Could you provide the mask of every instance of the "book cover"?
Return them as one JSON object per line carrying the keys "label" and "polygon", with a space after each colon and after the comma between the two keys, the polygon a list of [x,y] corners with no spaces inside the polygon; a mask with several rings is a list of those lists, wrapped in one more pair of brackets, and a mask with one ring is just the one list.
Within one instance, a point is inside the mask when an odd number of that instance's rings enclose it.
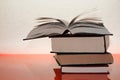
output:
{"label": "book cover", "polygon": [[94,74],[96,73],[91,74],[85,73],[87,74],[70,74],[72,73],[63,74],[61,73],[61,69],[60,68],[56,68],[54,69],[55,75],[55,80],[110,80],[108,78],[108,74]]}
{"label": "book cover", "polygon": [[70,54],[56,55],[54,56],[56,60],[60,66],[69,66],[82,65],[86,65],[101,64],[109,64],[113,63],[113,58],[112,54],[108,53],[104,54]]}
{"label": "book cover", "polygon": [[90,66],[62,66],[61,68],[61,72],[64,73],[107,73],[105,74],[109,73],[109,66],[107,65],[98,65],[94,66],[96,65],[92,65]]}
{"label": "book cover", "polygon": [[60,37],[51,38],[51,43],[52,51],[50,52],[55,53],[75,53],[73,52],[78,53],[105,53],[107,50],[109,46],[109,36],[104,36],[106,37],[102,36],[94,36],[92,37],[62,37],[58,38]]}
{"label": "book cover", "polygon": [[106,74],[62,74],[62,80],[108,80],[108,75]]}

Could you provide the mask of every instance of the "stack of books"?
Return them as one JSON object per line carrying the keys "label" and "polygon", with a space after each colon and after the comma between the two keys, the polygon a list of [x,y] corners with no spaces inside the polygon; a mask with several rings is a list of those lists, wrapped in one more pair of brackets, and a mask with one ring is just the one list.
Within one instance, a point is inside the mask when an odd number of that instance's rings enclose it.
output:
{"label": "stack of books", "polygon": [[109,36],[103,35],[105,36],[100,36],[94,35],[89,36],[83,35],[85,36],[73,37],[51,37],[52,45],[52,53],[56,53],[56,55],[54,57],[56,61],[60,67],[60,69],[56,70],[58,71],[54,70],[56,75],[55,80],[108,80],[109,68],[109,64],[111,64],[113,63],[113,59],[112,54],[107,52],[107,51],[109,44]]}
{"label": "stack of books", "polygon": [[112,35],[104,26],[101,20],[97,17],[85,16],[82,14],[80,14],[72,19],[69,23],[67,21],[59,19],[47,17],[44,17],[38,18],[40,24],[35,27],[28,35],[24,40],[37,39],[37,38],[50,37],[52,42],[51,41],[52,47],[52,53],[56,53],[56,55],[54,57],[57,62],[60,66],[61,68],[56,71],[55,69],[56,76],[55,79],[63,80],[108,80],[107,78],[107,74],[109,74],[109,64],[112,64],[113,62],[113,57],[111,53],[109,52],[107,52],[107,50],[109,46],[109,36]]}

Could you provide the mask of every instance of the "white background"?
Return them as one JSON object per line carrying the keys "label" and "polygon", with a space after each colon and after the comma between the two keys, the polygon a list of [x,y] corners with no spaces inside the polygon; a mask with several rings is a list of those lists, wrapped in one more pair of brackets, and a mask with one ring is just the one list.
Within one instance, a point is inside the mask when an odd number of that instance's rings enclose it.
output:
{"label": "white background", "polygon": [[3,54],[7,53],[8,54],[33,54],[46,53],[50,53],[51,47],[51,43],[49,38],[38,39],[34,40],[26,41],[21,40],[26,37],[28,33],[32,30],[34,26],[38,24],[36,20],[35,21],[36,18],[45,16],[63,19],[70,21],[72,18],[81,13],[87,10],[93,9],[94,8],[98,9],[103,20],[104,25],[107,27],[110,32],[114,34],[111,38],[110,36],[110,46],[108,50],[110,52],[114,54],[115,53],[120,53],[120,0],[0,0],[0,53]]}

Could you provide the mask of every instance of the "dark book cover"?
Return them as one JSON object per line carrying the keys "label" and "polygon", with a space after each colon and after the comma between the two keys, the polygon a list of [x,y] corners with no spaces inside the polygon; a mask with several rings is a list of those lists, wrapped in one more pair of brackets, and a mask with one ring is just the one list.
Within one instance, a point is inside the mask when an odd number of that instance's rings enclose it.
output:
{"label": "dark book cover", "polygon": [[71,54],[57,55],[54,56],[56,60],[60,66],[74,66],[83,65],[87,65],[102,64],[112,64],[113,62],[113,58],[112,54],[108,53],[104,54]]}
{"label": "dark book cover", "polygon": [[87,74],[89,73],[85,74],[68,74],[70,73],[66,74],[61,73],[61,69],[59,68],[54,68],[55,76],[55,80],[110,80],[108,78],[108,74]]}

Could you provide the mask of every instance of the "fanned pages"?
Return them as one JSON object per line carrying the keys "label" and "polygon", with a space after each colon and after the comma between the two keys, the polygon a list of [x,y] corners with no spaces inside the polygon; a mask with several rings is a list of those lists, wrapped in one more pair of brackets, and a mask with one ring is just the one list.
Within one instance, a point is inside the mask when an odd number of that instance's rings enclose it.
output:
{"label": "fanned pages", "polygon": [[[100,18],[96,17],[86,16],[88,17],[81,17],[85,15],[82,14],[80,15],[79,15],[72,19],[71,22],[68,22],[64,20],[54,18],[44,17],[38,18],[37,21],[38,19],[40,24],[33,29],[28,35],[26,39],[23,40],[26,40],[39,38],[46,37],[62,36],[76,36],[76,35],[78,36],[82,34],[86,35],[87,34],[102,35],[111,35],[111,34],[104,26]],[[68,23],[66,26],[66,22]]]}

